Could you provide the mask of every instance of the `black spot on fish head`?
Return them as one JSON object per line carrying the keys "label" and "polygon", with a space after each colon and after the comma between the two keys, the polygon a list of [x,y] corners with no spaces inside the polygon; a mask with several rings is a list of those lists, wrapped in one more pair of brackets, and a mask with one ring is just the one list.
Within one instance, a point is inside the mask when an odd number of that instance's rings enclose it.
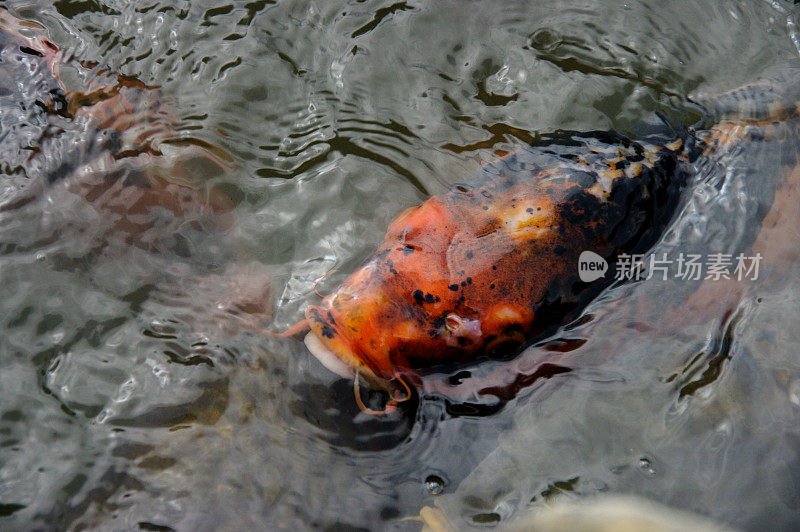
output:
{"label": "black spot on fish head", "polygon": [[414,298],[415,303],[422,306],[425,301],[424,293],[420,290],[416,290],[412,293],[412,297]]}
{"label": "black spot on fish head", "polygon": [[331,326],[327,324],[323,324],[323,325],[321,329],[321,334],[325,337],[330,339],[334,338],[335,331],[334,330]]}

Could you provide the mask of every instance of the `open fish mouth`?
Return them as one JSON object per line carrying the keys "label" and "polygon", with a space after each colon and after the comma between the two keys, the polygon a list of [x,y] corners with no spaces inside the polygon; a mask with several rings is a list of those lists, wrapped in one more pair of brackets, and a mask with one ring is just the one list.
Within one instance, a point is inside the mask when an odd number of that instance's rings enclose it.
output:
{"label": "open fish mouth", "polygon": [[[353,378],[355,400],[362,412],[374,415],[386,415],[395,411],[399,403],[406,401],[412,397],[411,388],[396,372],[392,379],[381,378],[368,364],[368,359],[359,356],[359,352],[354,349],[349,339],[338,331],[335,320],[331,312],[323,307],[309,306],[306,311],[306,321],[311,330],[304,338],[304,342],[310,352],[314,356],[328,369],[346,379]],[[390,397],[382,410],[375,410],[366,406],[361,397],[358,381],[362,378],[374,389],[381,389],[389,393]]]}

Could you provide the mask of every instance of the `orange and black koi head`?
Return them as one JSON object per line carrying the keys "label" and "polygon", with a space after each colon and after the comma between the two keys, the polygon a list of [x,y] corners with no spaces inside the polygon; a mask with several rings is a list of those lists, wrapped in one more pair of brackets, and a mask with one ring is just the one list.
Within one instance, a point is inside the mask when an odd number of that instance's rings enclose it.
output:
{"label": "orange and black koi head", "polygon": [[[382,244],[334,293],[325,298],[320,306],[310,306],[305,313],[311,331],[305,340],[309,350],[330,369],[343,376],[362,375],[374,386],[388,388],[391,380],[439,364],[471,360],[492,346],[510,340],[520,344],[534,315],[524,298],[509,295],[526,282],[514,271],[513,244],[503,236],[492,238],[487,231],[483,240],[473,234],[474,224],[465,223],[464,214],[457,205],[449,205],[441,198],[433,198],[399,216],[391,225]],[[491,227],[493,217],[487,213],[484,217]],[[453,242],[460,239],[455,248]]]}

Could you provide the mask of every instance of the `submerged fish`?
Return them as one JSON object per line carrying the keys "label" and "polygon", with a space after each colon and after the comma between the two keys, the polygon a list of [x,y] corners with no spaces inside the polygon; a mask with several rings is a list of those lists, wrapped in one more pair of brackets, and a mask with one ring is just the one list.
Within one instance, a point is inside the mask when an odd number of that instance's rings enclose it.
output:
{"label": "submerged fish", "polygon": [[612,263],[618,254],[643,252],[655,242],[674,213],[686,175],[678,161],[688,153],[681,140],[664,138],[664,143],[638,142],[612,132],[563,132],[546,137],[541,142],[485,167],[475,178],[402,213],[391,224],[381,245],[341,286],[318,306],[309,306],[305,314],[311,331],[304,340],[310,351],[329,368],[344,376],[357,372],[375,386],[437,365],[470,362],[482,357],[497,359],[515,354],[523,346],[574,317],[610,282],[611,275],[592,283],[581,282],[577,268],[579,255],[588,249]]}
{"label": "submerged fish", "polygon": [[[228,153],[180,128],[166,97],[157,86],[149,86],[132,77],[119,75],[98,65],[67,58],[47,36],[44,26],[19,19],[0,7],[0,172],[4,180],[0,197],[0,214],[23,215],[26,208],[38,211],[42,201],[65,205],[76,225],[64,223],[60,212],[50,220],[42,215],[43,232],[58,237],[64,232],[86,234],[92,248],[81,258],[84,263],[128,252],[131,246],[162,256],[173,264],[191,265],[180,280],[165,281],[163,270],[143,270],[148,282],[159,286],[149,297],[173,299],[179,291],[199,292],[203,297],[192,298],[202,310],[190,312],[193,327],[241,331],[240,314],[256,320],[269,318],[269,275],[253,261],[229,260],[242,255],[236,245],[195,238],[199,233],[225,235],[234,222],[231,198],[210,185],[211,178],[230,171],[233,159]],[[76,214],[74,204],[86,210],[86,216]]]}
{"label": "submerged fish", "polygon": [[482,355],[493,359],[515,353],[521,346],[576,313],[603,288],[603,283],[581,283],[576,266],[582,250],[591,250],[607,260],[621,252],[642,251],[651,246],[673,214],[685,177],[678,163],[683,142],[660,145],[636,142],[611,132],[563,132],[486,167],[473,179],[404,212],[391,223],[380,247],[332,294],[305,312],[312,331],[305,341],[314,354],[341,372],[351,367],[367,378],[378,381],[438,364],[470,361]]}
{"label": "submerged fish", "polygon": [[718,123],[702,130],[674,129],[665,122],[651,128],[650,134],[635,140],[613,132],[557,132],[482,169],[476,177],[401,213],[390,225],[381,245],[331,294],[306,310],[306,320],[289,333],[311,327],[304,344],[326,367],[345,377],[363,377],[373,386],[395,392],[387,410],[391,410],[420,375],[434,367],[514,356],[525,346],[578,317],[585,306],[615,279],[612,272],[592,282],[582,282],[578,270],[578,259],[583,251],[591,251],[613,266],[621,254],[642,254],[656,243],[673,216],[696,159],[766,134],[775,121],[798,118],[796,100],[768,84],[747,86],[716,99],[720,108],[735,108],[737,120],[707,114]]}
{"label": "submerged fish", "polygon": [[[114,228],[126,234],[128,242],[146,248],[159,209],[167,210],[175,219],[207,215],[222,225],[229,224],[230,201],[213,190],[202,190],[192,168],[199,165],[210,173],[227,170],[232,160],[226,152],[199,139],[178,135],[174,127],[175,119],[161,103],[157,87],[149,86],[134,78],[115,74],[88,63],[65,62],[61,50],[46,37],[44,28],[35,23],[19,20],[0,7],[0,121],[6,129],[0,136],[10,155],[3,163],[10,173],[18,173],[39,184],[60,185],[85,198],[114,221]],[[72,67],[72,75],[85,83],[76,90],[67,90],[60,74],[65,63]],[[28,196],[2,208],[14,208],[32,198]]]}

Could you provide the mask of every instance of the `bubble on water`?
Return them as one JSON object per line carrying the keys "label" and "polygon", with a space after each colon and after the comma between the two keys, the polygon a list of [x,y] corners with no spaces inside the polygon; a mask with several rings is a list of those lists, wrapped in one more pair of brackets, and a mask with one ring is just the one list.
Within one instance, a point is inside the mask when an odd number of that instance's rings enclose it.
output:
{"label": "bubble on water", "polygon": [[444,488],[444,480],[439,477],[435,475],[429,475],[425,480],[425,487],[431,494],[436,495],[440,494]]}
{"label": "bubble on water", "polygon": [[642,457],[639,461],[639,469],[645,473],[649,475],[655,475],[656,473],[654,468],[650,459],[646,457]]}
{"label": "bubble on water", "polygon": [[531,44],[535,49],[542,50],[550,50],[554,48],[560,43],[561,39],[557,33],[548,28],[542,28],[534,32],[531,38]]}

